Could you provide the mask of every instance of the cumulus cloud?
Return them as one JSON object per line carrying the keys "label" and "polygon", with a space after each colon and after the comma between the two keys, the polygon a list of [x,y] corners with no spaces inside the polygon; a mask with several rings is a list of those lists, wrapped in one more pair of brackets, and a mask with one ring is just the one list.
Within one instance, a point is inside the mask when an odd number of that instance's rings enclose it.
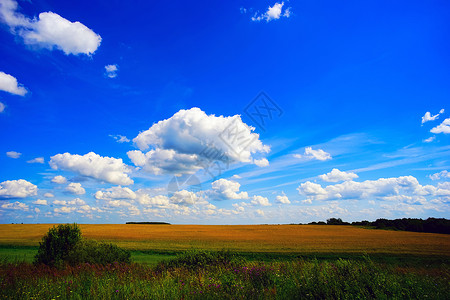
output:
{"label": "cumulus cloud", "polygon": [[169,206],[170,202],[169,198],[167,196],[163,195],[157,195],[152,197],[149,195],[145,193],[144,194],[140,194],[138,197],[138,201],[141,205],[148,206],[157,206],[161,207],[162,206]]}
{"label": "cumulus cloud", "polygon": [[399,198],[391,198],[395,196],[412,196],[410,203],[422,199],[419,197],[430,196],[445,196],[450,195],[450,190],[445,189],[429,185],[424,186],[420,185],[417,179],[411,175],[391,178],[382,178],[375,180],[369,180],[361,182],[350,181],[346,181],[342,183],[323,187],[321,185],[308,181],[300,185],[297,189],[300,195],[305,195],[308,200],[334,200],[353,199],[357,200],[368,199],[377,199],[384,200],[401,199]]}
{"label": "cumulus cloud", "polygon": [[43,199],[39,199],[33,202],[31,203],[38,205],[48,205],[47,200]]}
{"label": "cumulus cloud", "polygon": [[222,116],[208,115],[197,107],[186,110],[180,110],[168,119],[160,121],[138,135],[133,141],[140,150],[129,151],[128,155],[135,165],[155,174],[173,173],[178,174],[193,174],[204,166],[204,161],[211,161],[211,153],[210,149],[214,149],[214,159],[229,162],[237,162],[261,164],[268,164],[263,159],[255,160],[253,156],[257,153],[266,153],[271,150],[259,140],[259,135],[253,132],[256,129],[243,123],[239,115],[227,117]]}
{"label": "cumulus cloud", "polygon": [[22,153],[14,151],[8,151],[10,152],[6,152],[6,154],[9,158],[13,158],[15,159],[19,158],[22,154]]}
{"label": "cumulus cloud", "polygon": [[70,213],[76,210],[78,208],[74,207],[70,207],[64,206],[60,208],[54,208],[54,212],[57,213]]}
{"label": "cumulus cloud", "polygon": [[212,182],[212,189],[209,193],[209,198],[216,200],[229,200],[244,199],[248,199],[248,192],[240,192],[239,194],[240,185],[238,182],[221,178],[221,179]]}
{"label": "cumulus cloud", "polygon": [[86,193],[85,189],[82,187],[81,183],[71,183],[66,187],[66,191],[67,191],[73,194],[81,195]]}
{"label": "cumulus cloud", "polygon": [[109,157],[103,157],[93,152],[91,152],[82,156],[80,155],[73,155],[69,153],[59,154],[51,157],[50,166],[55,170],[60,169],[72,171],[81,175],[105,181],[110,183],[124,185],[129,185],[134,183],[127,173],[131,173],[131,169],[127,165],[123,163],[122,159],[118,159]]}
{"label": "cumulus cloud", "polygon": [[269,6],[266,12],[262,14],[258,12],[256,12],[252,18],[252,21],[254,21],[258,22],[264,20],[267,22],[274,20],[281,19],[279,18],[284,17],[289,18],[291,14],[291,8],[289,7],[284,10],[284,13],[283,10],[284,2],[278,3],[278,2],[273,5],[274,6]]}
{"label": "cumulus cloud", "polygon": [[[22,85],[18,83],[17,79],[11,75],[5,73],[1,71],[0,72],[0,90],[16,95],[23,96],[27,93],[27,90]],[[2,111],[4,109],[4,105],[3,104],[3,108]]]}
{"label": "cumulus cloud", "polygon": [[67,179],[64,177],[60,175],[55,176],[51,181],[54,183],[61,184],[63,184],[67,182]]}
{"label": "cumulus cloud", "polygon": [[427,123],[425,122],[433,121],[439,118],[440,114],[444,113],[445,110],[443,109],[441,109],[439,113],[433,116],[432,116],[430,112],[426,112],[424,116],[422,118],[422,124]]}
{"label": "cumulus cloud", "polygon": [[27,211],[29,210],[29,206],[23,203],[17,201],[13,203],[6,203],[1,205],[0,208],[10,210],[18,210]]}
{"label": "cumulus cloud", "polygon": [[185,190],[181,190],[174,193],[173,194],[170,198],[171,203],[182,205],[194,205],[199,198],[194,192]]}
{"label": "cumulus cloud", "polygon": [[44,196],[45,197],[49,198],[53,198],[55,196],[51,193],[45,193]]}
{"label": "cumulus cloud", "polygon": [[6,106],[1,102],[0,103],[0,113],[4,112]]}
{"label": "cumulus cloud", "polygon": [[276,197],[276,202],[278,203],[285,204],[289,204],[291,203],[287,196],[285,195],[279,195],[277,196]]}
{"label": "cumulus cloud", "polygon": [[294,157],[299,158],[305,158],[309,160],[314,160],[314,159],[322,161],[324,161],[332,159],[331,155],[323,150],[322,149],[314,150],[313,151],[312,147],[306,147],[304,151],[304,155],[298,154],[294,154]]}
{"label": "cumulus cloud", "polygon": [[102,200],[123,199],[136,199],[136,194],[130,189],[126,187],[116,186],[118,187],[112,187],[108,189],[101,191],[97,191],[94,196],[97,199]]}
{"label": "cumulus cloud", "polygon": [[44,158],[42,157],[38,157],[27,161],[27,163],[37,163],[44,164]]}
{"label": "cumulus cloud", "polygon": [[435,140],[435,138],[437,137],[434,136],[430,137],[426,139],[422,140],[424,141],[422,142],[429,143]]}
{"label": "cumulus cloud", "polygon": [[429,178],[433,180],[436,180],[450,178],[450,172],[446,171],[448,170],[443,170],[443,171],[430,175]]}
{"label": "cumulus cloud", "polygon": [[17,180],[10,180],[0,183],[0,199],[20,198],[24,198],[37,195],[37,190],[38,190],[37,186],[23,179]]}
{"label": "cumulus cloud", "polygon": [[105,76],[110,77],[108,78],[113,78],[117,77],[118,68],[119,67],[115,64],[111,65],[106,65],[105,68]]}
{"label": "cumulus cloud", "polygon": [[21,36],[25,44],[42,48],[46,48],[51,50],[55,48],[62,51],[67,55],[72,54],[76,55],[81,54],[92,55],[100,45],[101,41],[101,37],[83,24],[79,22],[72,22],[53,12],[46,12],[40,13],[38,17],[31,19],[17,11],[19,6],[15,0],[3,0],[0,7],[0,21],[6,24],[10,27],[12,33]]}
{"label": "cumulus cloud", "polygon": [[262,216],[266,215],[263,213],[265,212],[260,209],[258,209],[255,211],[257,215]]}
{"label": "cumulus cloud", "polygon": [[269,202],[268,198],[262,196],[256,195],[252,197],[252,201],[250,203],[251,205],[260,206],[271,206],[271,204]]}
{"label": "cumulus cloud", "polygon": [[450,132],[450,118],[446,118],[441,124],[435,127],[430,130],[431,133],[439,134],[440,133],[449,134]]}
{"label": "cumulus cloud", "polygon": [[118,135],[111,135],[109,136],[113,138],[119,143],[127,143],[131,141],[125,136],[119,135]]}
{"label": "cumulus cloud", "polygon": [[353,179],[358,178],[358,175],[354,173],[350,172],[340,171],[339,169],[333,168],[331,172],[327,173],[328,174],[319,175],[319,178],[327,182],[335,182],[352,180]]}

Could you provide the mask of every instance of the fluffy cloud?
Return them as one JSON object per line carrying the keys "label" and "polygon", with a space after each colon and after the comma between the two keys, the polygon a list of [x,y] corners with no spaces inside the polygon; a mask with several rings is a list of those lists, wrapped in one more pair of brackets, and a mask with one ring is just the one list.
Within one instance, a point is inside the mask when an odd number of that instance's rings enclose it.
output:
{"label": "fluffy cloud", "polygon": [[[27,93],[27,91],[22,85],[18,84],[18,82],[16,78],[10,75],[0,71],[0,90],[16,95],[23,96]],[[2,111],[4,109],[4,105],[3,104],[3,108]]]}
{"label": "fluffy cloud", "polygon": [[269,202],[268,198],[262,196],[256,195],[255,195],[250,203],[253,205],[258,206],[271,206],[271,204]]}
{"label": "fluffy cloud", "polygon": [[64,206],[60,208],[55,208],[54,211],[56,213],[70,213],[76,210],[78,208],[74,207],[70,207]]}
{"label": "fluffy cloud", "polygon": [[331,172],[327,173],[328,174],[319,175],[319,178],[327,182],[335,182],[352,180],[353,179],[358,178],[358,175],[354,173],[341,171],[335,168],[333,168]]}
{"label": "fluffy cloud", "polygon": [[22,154],[22,153],[14,151],[8,151],[10,152],[6,152],[6,154],[9,158],[13,158],[15,159],[19,158]]}
{"label": "fluffy cloud", "polygon": [[0,21],[7,24],[10,28],[12,33],[17,34],[23,38],[25,44],[46,48],[51,50],[55,48],[63,51],[66,55],[73,54],[83,54],[90,55],[94,53],[100,45],[101,41],[101,37],[80,22],[71,22],[55,13],[51,12],[41,12],[37,18],[30,19],[17,11],[18,6],[16,1],[12,0],[3,0],[0,9]]}
{"label": "fluffy cloud", "polygon": [[224,179],[222,178],[212,183],[212,189],[209,193],[209,197],[215,200],[229,200],[244,199],[248,199],[248,195],[247,192],[242,192],[238,193],[240,188],[240,184],[238,182]]}
{"label": "fluffy cloud", "polygon": [[412,176],[403,176],[391,178],[381,178],[377,180],[368,180],[363,182],[347,181],[339,184],[331,185],[324,187],[318,184],[307,181],[298,187],[299,194],[307,196],[307,200],[329,200],[352,199],[358,199],[356,200],[375,198],[388,201],[395,199],[399,201],[399,197],[408,196],[412,197],[410,202],[420,202],[421,197],[428,196],[446,196],[450,195],[450,190],[429,185],[424,186],[420,185],[416,178]]}
{"label": "fluffy cloud", "polygon": [[442,179],[446,178],[450,178],[450,172],[446,171],[448,170],[443,170],[443,171],[430,175],[429,178],[433,180],[438,180],[442,178]]}
{"label": "fluffy cloud", "polygon": [[422,140],[424,141],[422,142],[429,143],[435,140],[435,138],[437,137],[434,136],[430,137],[426,139]]}
{"label": "fluffy cloud", "polygon": [[64,177],[60,175],[55,176],[51,181],[54,183],[61,184],[63,184],[67,182],[67,179]]}
{"label": "fluffy cloud", "polygon": [[67,191],[73,194],[81,195],[86,193],[85,189],[82,187],[80,183],[71,183],[66,187],[66,191]]}
{"label": "fluffy cloud", "polygon": [[51,198],[55,196],[51,193],[46,193],[45,192],[44,197]]}
{"label": "fluffy cloud", "polygon": [[449,134],[450,132],[450,118],[446,118],[441,124],[431,129],[430,132],[433,133],[437,134],[442,133]]}
{"label": "fluffy cloud", "polygon": [[285,204],[289,204],[291,203],[287,196],[285,195],[278,195],[276,198],[276,202],[278,203]]}
{"label": "fluffy cloud", "polygon": [[38,205],[48,205],[47,200],[43,199],[45,200],[41,199],[39,199],[31,203]]}
{"label": "fluffy cloud", "polygon": [[141,205],[148,206],[157,206],[161,207],[164,206],[169,206],[170,202],[168,197],[164,195],[157,195],[152,197],[147,194],[142,194],[138,196],[138,201]]}
{"label": "fluffy cloud", "polygon": [[51,157],[50,166],[54,169],[60,169],[67,170],[78,173],[78,174],[105,181],[110,183],[124,185],[129,185],[134,183],[127,173],[131,173],[131,169],[127,165],[123,163],[122,159],[118,159],[109,157],[103,157],[93,152],[83,155],[73,155],[69,153],[59,154]]}
{"label": "fluffy cloud", "polygon": [[1,205],[0,208],[4,209],[13,210],[18,210],[27,211],[29,210],[29,206],[23,203],[19,202],[15,201],[17,202],[11,203],[6,203]]}
{"label": "fluffy cloud", "polygon": [[430,112],[426,112],[424,116],[422,118],[422,124],[427,123],[425,122],[433,121],[439,118],[440,114],[444,113],[445,110],[443,109],[441,109],[439,113],[433,116],[432,116]]}
{"label": "fluffy cloud", "polygon": [[0,113],[4,112],[5,108],[5,106],[1,101],[0,103]]}
{"label": "fluffy cloud", "polygon": [[170,198],[170,201],[175,204],[184,205],[191,205],[195,204],[198,199],[197,195],[193,192],[185,190],[175,192]]}
{"label": "fluffy cloud", "polygon": [[27,163],[37,163],[44,164],[44,158],[42,157],[38,157],[31,160],[28,160]]}
{"label": "fluffy cloud", "polygon": [[304,155],[296,154],[294,154],[294,157],[299,158],[305,158],[309,160],[313,160],[314,159],[322,161],[324,161],[332,159],[331,155],[323,150],[322,149],[314,150],[313,151],[312,147],[306,147],[304,151]]}
{"label": "fluffy cloud", "polygon": [[291,12],[290,7],[285,9],[283,13],[283,10],[284,2],[278,3],[278,2],[273,5],[274,6],[269,6],[267,10],[264,14],[259,14],[259,12],[256,12],[252,18],[252,21],[256,21],[258,22],[262,20],[266,20],[266,22],[268,22],[272,20],[276,20],[281,18],[279,17],[284,17],[289,18],[291,14]]}
{"label": "fluffy cloud", "polygon": [[37,195],[37,190],[38,190],[37,186],[25,180],[21,179],[19,180],[15,180],[5,181],[0,184],[0,199],[20,198],[24,198]]}
{"label": "fluffy cloud", "polygon": [[115,63],[114,65],[106,65],[105,68],[105,76],[110,77],[108,78],[113,78],[117,77],[118,67]]}
{"label": "fluffy cloud", "polygon": [[126,187],[116,186],[118,187],[113,187],[105,190],[103,191],[97,191],[94,196],[97,199],[102,200],[123,199],[136,199],[136,194],[130,189]]}
{"label": "fluffy cloud", "polygon": [[[253,156],[257,153],[266,153],[271,150],[259,140],[259,135],[253,132],[256,129],[243,123],[239,115],[227,117],[222,116],[208,115],[198,108],[192,108],[188,110],[180,110],[168,119],[160,121],[138,135],[133,141],[140,150],[130,151],[128,155],[135,165],[155,174],[170,173],[181,174],[185,173],[191,174],[203,167],[205,161],[217,160],[224,161],[228,163],[233,162],[253,163],[261,165],[267,165],[266,159],[255,160]],[[143,153],[147,150],[152,147],[148,152]]]}
{"label": "fluffy cloud", "polygon": [[126,136],[118,135],[108,135],[113,138],[119,143],[121,143],[130,142],[130,141]]}

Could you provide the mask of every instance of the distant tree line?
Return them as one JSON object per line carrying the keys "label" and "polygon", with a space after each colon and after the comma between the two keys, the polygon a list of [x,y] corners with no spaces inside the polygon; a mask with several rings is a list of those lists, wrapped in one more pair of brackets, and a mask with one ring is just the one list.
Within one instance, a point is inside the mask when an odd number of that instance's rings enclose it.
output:
{"label": "distant tree line", "polygon": [[155,225],[171,225],[170,223],[164,222],[126,222],[126,224],[140,224]]}
{"label": "distant tree line", "polygon": [[330,218],[325,222],[321,221],[308,223],[310,225],[347,225],[364,226],[373,227],[379,229],[390,229],[407,231],[420,232],[439,233],[450,234],[450,220],[443,218],[429,218],[425,220],[421,219],[413,218],[406,218],[390,220],[381,218],[373,222],[367,221],[367,220],[349,223],[350,222],[345,222],[340,218]]}

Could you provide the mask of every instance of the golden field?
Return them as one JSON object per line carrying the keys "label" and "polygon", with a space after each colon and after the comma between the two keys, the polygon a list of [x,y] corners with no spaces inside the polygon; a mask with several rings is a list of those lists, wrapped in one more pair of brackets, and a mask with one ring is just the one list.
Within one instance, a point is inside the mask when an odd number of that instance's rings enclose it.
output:
{"label": "golden field", "polygon": [[[311,253],[373,253],[450,256],[450,235],[399,231],[375,230],[360,228],[351,226],[289,225],[168,225],[82,224],[80,226],[84,237],[97,240],[114,242],[118,245],[129,249],[142,250],[183,250],[191,248],[214,249],[227,249],[245,252],[277,252],[306,254]],[[20,245],[37,246],[42,237],[54,224],[0,224],[0,245]]]}

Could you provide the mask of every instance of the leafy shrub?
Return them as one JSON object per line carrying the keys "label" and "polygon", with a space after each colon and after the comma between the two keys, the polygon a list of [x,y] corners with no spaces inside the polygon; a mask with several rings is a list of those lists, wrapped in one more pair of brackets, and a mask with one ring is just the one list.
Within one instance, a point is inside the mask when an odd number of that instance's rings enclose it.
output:
{"label": "leafy shrub", "polygon": [[52,227],[43,238],[38,250],[35,260],[35,264],[43,264],[60,267],[64,264],[76,265],[81,263],[102,264],[106,264],[115,262],[126,263],[131,263],[131,254],[130,252],[115,245],[107,243],[100,243],[93,240],[86,240],[82,238],[80,227],[76,224],[63,224]]}
{"label": "leafy shrub", "polygon": [[228,251],[221,251],[213,252],[215,251],[197,250],[188,250],[178,256],[174,259],[168,261],[160,262],[157,266],[157,270],[160,270],[176,268],[186,268],[191,270],[196,269],[204,268],[214,266],[226,265],[239,262],[237,257]]}
{"label": "leafy shrub", "polygon": [[76,244],[74,248],[70,252],[66,261],[71,265],[76,265],[81,263],[100,264],[106,264],[115,262],[124,263],[131,263],[131,253],[127,250],[121,248],[113,244],[107,243],[100,243],[96,241],[92,240],[87,240],[83,239]]}
{"label": "leafy shrub", "polygon": [[81,230],[77,224],[60,224],[49,229],[48,233],[44,236],[39,244],[38,254],[35,257],[35,263],[41,263],[52,266],[57,266],[62,264],[62,262],[66,260],[70,252],[81,239]]}

